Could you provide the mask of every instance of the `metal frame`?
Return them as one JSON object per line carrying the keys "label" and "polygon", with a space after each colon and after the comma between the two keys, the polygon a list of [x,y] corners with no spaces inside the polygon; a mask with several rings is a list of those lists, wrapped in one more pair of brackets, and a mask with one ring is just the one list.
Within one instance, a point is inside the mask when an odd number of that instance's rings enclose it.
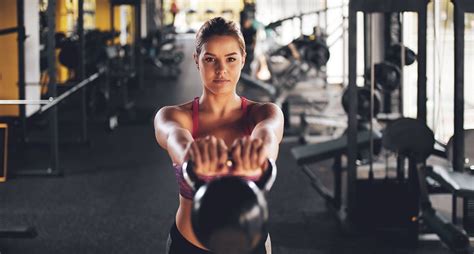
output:
{"label": "metal frame", "polygon": [[[84,23],[84,0],[78,0],[78,12],[77,29],[79,45],[79,57],[78,62],[79,60],[78,80],[82,81],[86,78],[85,69],[85,46]],[[81,122],[81,141],[87,142],[88,138],[87,125],[87,116],[86,89],[88,88],[83,88],[80,93],[81,101],[81,112],[80,116]]]}
{"label": "metal frame", "polygon": [[[18,65],[18,82],[19,92],[18,96],[20,101],[25,99],[25,88],[26,84],[25,79],[25,62],[24,57],[25,53],[24,42],[26,39],[24,20],[24,0],[18,0],[16,5],[17,13],[17,26],[0,30],[0,36],[4,35],[8,35],[13,33],[17,33]],[[22,142],[26,141],[26,110],[24,104],[12,104],[13,105],[19,105],[19,110],[21,129],[21,134]]]}
{"label": "metal frame", "polygon": [[38,112],[43,113],[47,111],[49,120],[48,120],[50,155],[50,163],[48,168],[42,169],[16,170],[12,175],[57,176],[62,176],[64,172],[59,168],[58,139],[58,116],[57,107],[58,103],[65,99],[75,92],[82,88],[81,93],[81,123],[82,131],[81,140],[86,141],[87,137],[86,93],[85,87],[100,76],[106,70],[102,69],[85,79],[84,33],[83,26],[83,0],[79,0],[79,8],[78,31],[79,35],[81,56],[79,58],[79,76],[80,82],[61,95],[57,97],[56,65],[55,42],[55,22],[56,0],[49,0],[47,9],[48,23],[47,48],[48,74],[50,78],[48,85],[48,100],[29,100],[25,99],[25,73],[24,50],[24,42],[26,38],[24,23],[24,0],[19,0],[17,3],[17,27],[0,30],[0,35],[18,32],[18,67],[19,75],[18,79],[19,87],[19,100],[0,100],[0,105],[20,105],[21,140],[23,144],[30,142],[27,133],[27,120],[25,108],[26,105],[42,105]]}
{"label": "metal frame", "polygon": [[[351,0],[349,4],[349,52],[357,52],[357,12],[368,13],[410,12],[418,13],[418,108],[417,117],[426,123],[426,35],[427,25],[426,20],[428,0],[388,0],[381,2],[377,0]],[[357,175],[357,167],[356,163],[357,157],[357,113],[356,111],[358,102],[356,94],[357,84],[357,54],[349,54],[349,82],[348,86],[349,100],[348,125],[348,157],[347,180],[347,198],[345,208],[339,209],[346,212],[347,219],[351,220],[356,208],[357,191],[356,187]]]}
{"label": "metal frame", "polygon": [[[13,33],[17,33],[18,37],[17,41],[18,53],[18,69],[19,75],[18,79],[19,89],[19,99],[24,101],[25,97],[25,71],[24,64],[25,66],[24,53],[25,51],[24,46],[24,42],[26,38],[25,34],[24,17],[24,0],[16,0],[17,6],[17,27],[12,28],[4,29],[0,31],[0,36],[9,34]],[[8,228],[4,228],[0,225],[0,238],[32,238],[36,237],[37,233],[34,227],[26,226],[16,226]],[[21,121],[21,131],[23,142],[26,134],[26,115],[25,104],[19,104]]]}
{"label": "metal frame", "polygon": [[[26,100],[25,97],[25,59],[24,61],[25,53],[24,42],[26,38],[24,20],[24,0],[17,0],[17,27],[0,30],[0,35],[14,33],[18,34],[17,46],[18,48],[18,72],[19,100],[4,100],[0,101],[0,105],[19,105],[19,113],[21,133],[21,143],[28,143],[27,131],[26,112],[25,106],[29,104],[41,104],[39,105],[50,103],[50,100]],[[56,97],[56,89],[55,50],[54,52],[55,44],[55,8],[56,4],[55,0],[50,0],[48,4],[47,14],[48,16],[48,27],[53,28],[48,31],[48,47],[47,51],[48,57],[48,73],[50,77],[48,88],[51,97]],[[14,172],[19,175],[34,173],[32,174],[49,175],[61,175],[62,173],[58,168],[58,153],[57,120],[57,113],[55,108],[49,112],[50,147],[50,167],[43,172],[43,170],[33,170],[29,173],[22,171]]]}
{"label": "metal frame", "polygon": [[[453,146],[453,167],[454,171],[460,172],[464,171],[464,156],[465,152],[464,131],[464,45],[465,13],[474,13],[474,7],[471,1],[463,0],[451,0],[454,7],[454,67],[455,71],[454,76],[454,123]],[[463,197],[463,224],[465,227],[468,223],[466,216],[464,216],[468,211],[468,204],[474,200]],[[453,195],[452,211],[453,215],[452,217],[453,223],[457,223],[457,196]]]}
{"label": "metal frame", "polygon": [[[144,80],[144,70],[143,59],[141,51],[141,1],[136,1],[135,4],[128,4],[133,7],[135,13],[134,18],[134,30],[133,53],[132,57],[134,65],[134,69],[137,74],[138,88],[142,89]],[[110,21],[111,31],[115,31],[114,21],[115,17],[114,12],[114,6],[127,5],[127,4],[116,4],[111,1],[110,8]]]}
{"label": "metal frame", "polygon": [[[26,93],[25,88],[26,90],[25,77],[25,49],[24,42],[26,39],[24,20],[24,2],[24,0],[17,1],[17,15],[18,37],[17,43],[18,47],[18,77],[19,95],[19,99],[21,100],[26,98]],[[20,105],[19,109],[21,125],[21,134],[22,140],[26,140],[27,131],[26,116],[26,109],[25,105]]]}
{"label": "metal frame", "polygon": [[[283,18],[273,22],[265,26],[265,29],[273,29],[281,25],[282,22],[295,19],[295,18],[299,18],[300,19],[304,16],[309,15],[316,14],[318,15],[322,13],[324,14],[325,13],[329,10],[336,9],[340,9],[345,7],[346,5],[343,4],[341,5],[328,8],[326,4],[326,7],[316,10],[307,12],[303,12],[299,14]],[[318,18],[318,24],[322,18],[321,19],[319,15]],[[325,26],[327,25],[326,23]],[[328,0],[324,0],[326,1]]]}

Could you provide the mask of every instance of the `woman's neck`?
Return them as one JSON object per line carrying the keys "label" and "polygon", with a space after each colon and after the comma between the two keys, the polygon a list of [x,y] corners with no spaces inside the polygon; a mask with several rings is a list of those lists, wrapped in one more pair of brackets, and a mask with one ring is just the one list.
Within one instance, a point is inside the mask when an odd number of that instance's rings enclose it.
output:
{"label": "woman's neck", "polygon": [[200,107],[204,111],[213,115],[219,116],[223,116],[237,108],[240,108],[241,103],[241,99],[237,94],[233,93],[225,94],[221,94],[217,95],[204,92],[200,99]]}

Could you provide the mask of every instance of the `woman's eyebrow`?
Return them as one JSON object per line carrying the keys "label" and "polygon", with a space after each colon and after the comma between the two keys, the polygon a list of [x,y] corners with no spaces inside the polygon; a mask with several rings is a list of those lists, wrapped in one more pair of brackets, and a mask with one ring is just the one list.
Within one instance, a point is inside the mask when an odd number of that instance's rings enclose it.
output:
{"label": "woman's eyebrow", "polygon": [[[225,55],[226,57],[229,56],[238,54],[235,52],[230,53]],[[203,55],[215,56],[217,55],[207,52]]]}

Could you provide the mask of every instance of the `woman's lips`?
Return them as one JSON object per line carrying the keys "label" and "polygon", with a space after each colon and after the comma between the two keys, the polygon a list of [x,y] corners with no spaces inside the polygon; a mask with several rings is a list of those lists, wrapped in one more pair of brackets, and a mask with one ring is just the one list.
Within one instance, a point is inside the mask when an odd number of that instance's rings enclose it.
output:
{"label": "woman's lips", "polygon": [[223,83],[230,82],[230,80],[222,79],[214,79],[213,82],[218,83]]}

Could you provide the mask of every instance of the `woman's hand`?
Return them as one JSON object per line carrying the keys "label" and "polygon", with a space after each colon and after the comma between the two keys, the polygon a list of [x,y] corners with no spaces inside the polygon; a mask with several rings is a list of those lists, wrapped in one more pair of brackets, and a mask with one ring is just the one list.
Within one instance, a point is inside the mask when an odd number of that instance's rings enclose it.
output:
{"label": "woman's hand", "polygon": [[254,178],[259,178],[267,166],[266,160],[268,156],[268,153],[261,139],[252,139],[247,136],[242,138],[236,139],[233,144],[230,152],[232,159],[234,163],[233,168],[232,175]]}
{"label": "woman's hand", "polygon": [[215,177],[229,174],[229,168],[226,164],[228,157],[228,149],[224,141],[213,136],[208,136],[204,138],[199,138],[188,144],[187,151],[187,159],[193,161],[194,165],[194,171],[196,172],[197,176],[205,180]]}

